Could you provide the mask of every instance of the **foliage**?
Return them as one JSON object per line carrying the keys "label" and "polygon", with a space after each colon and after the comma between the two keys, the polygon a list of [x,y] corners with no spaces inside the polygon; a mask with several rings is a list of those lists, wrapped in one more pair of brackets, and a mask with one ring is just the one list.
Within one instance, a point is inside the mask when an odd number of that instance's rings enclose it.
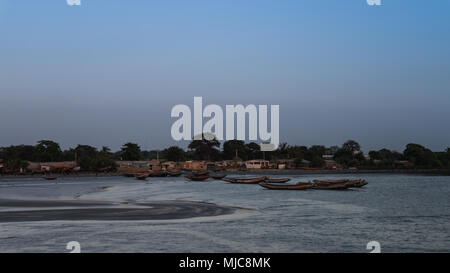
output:
{"label": "foliage", "polygon": [[173,146],[163,150],[162,154],[165,159],[169,161],[173,161],[177,162],[184,161],[186,158],[186,154],[184,150],[176,146]]}
{"label": "foliage", "polygon": [[220,142],[216,139],[208,140],[203,135],[201,140],[194,140],[189,144],[188,148],[192,150],[193,151],[193,155],[195,159],[206,160],[214,160],[214,158],[220,157],[220,153],[218,149],[216,149],[220,147]]}
{"label": "foliage", "polygon": [[406,147],[403,154],[408,161],[413,163],[415,166],[425,168],[432,168],[441,167],[442,163],[440,162],[439,162],[438,158],[435,153],[434,153],[430,150],[418,144],[409,143]]}
{"label": "foliage", "polygon": [[139,145],[134,143],[128,142],[121,147],[121,159],[127,161],[133,161],[140,160],[141,158],[141,152],[140,147]]}
{"label": "foliage", "polygon": [[53,141],[49,140],[42,140],[40,141],[39,141],[35,148],[35,160],[39,162],[52,162],[61,161],[63,158],[63,154],[59,145],[59,144]]}

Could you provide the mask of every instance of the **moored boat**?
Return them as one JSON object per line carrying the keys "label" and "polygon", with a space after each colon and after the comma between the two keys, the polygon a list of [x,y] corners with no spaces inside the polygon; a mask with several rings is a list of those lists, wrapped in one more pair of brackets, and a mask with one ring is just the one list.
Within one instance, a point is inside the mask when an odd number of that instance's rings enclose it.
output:
{"label": "moored boat", "polygon": [[155,171],[149,176],[156,177],[166,177],[168,176],[168,172],[164,171]]}
{"label": "moored boat", "polygon": [[208,175],[187,175],[189,176],[184,176],[187,178],[193,181],[204,181],[211,177]]}
{"label": "moored boat", "polygon": [[349,188],[349,186],[345,183],[320,183],[314,182],[313,185],[313,189],[324,190],[344,190]]}
{"label": "moored boat", "polygon": [[358,179],[360,180],[356,180],[348,183],[347,185],[351,188],[360,188],[368,184],[368,182],[367,182],[363,179]]}
{"label": "moored boat", "polygon": [[262,182],[267,178],[265,177],[258,177],[256,178],[223,178],[222,180],[230,183],[243,184],[258,184]]}
{"label": "moored boat", "polygon": [[178,171],[168,171],[167,174],[172,177],[178,177],[182,175],[182,172]]}
{"label": "moored boat", "polygon": [[192,171],[192,175],[197,176],[209,175],[209,171]]}
{"label": "moored boat", "polygon": [[361,179],[353,180],[347,179],[344,179],[340,180],[314,180],[313,182],[318,185],[328,186],[329,185],[344,185],[348,188],[362,187],[368,184],[365,180]]}
{"label": "moored boat", "polygon": [[216,180],[220,180],[226,177],[228,175],[224,174],[212,174],[211,177]]}
{"label": "moored boat", "polygon": [[313,183],[309,182],[300,182],[294,185],[285,185],[273,184],[265,182],[258,184],[261,186],[271,190],[304,190],[309,189],[313,187]]}
{"label": "moored boat", "polygon": [[277,179],[266,177],[265,182],[270,183],[285,183],[290,181],[292,179],[288,178],[277,178]]}
{"label": "moored boat", "polygon": [[55,180],[58,178],[55,176],[46,176],[44,177],[43,178],[43,179],[48,180]]}
{"label": "moored boat", "polygon": [[149,176],[149,174],[141,174],[134,176],[137,178],[135,179],[142,180],[146,180]]}
{"label": "moored boat", "polygon": [[329,184],[337,184],[350,182],[352,180],[346,179],[343,179],[339,180],[313,180],[314,183]]}

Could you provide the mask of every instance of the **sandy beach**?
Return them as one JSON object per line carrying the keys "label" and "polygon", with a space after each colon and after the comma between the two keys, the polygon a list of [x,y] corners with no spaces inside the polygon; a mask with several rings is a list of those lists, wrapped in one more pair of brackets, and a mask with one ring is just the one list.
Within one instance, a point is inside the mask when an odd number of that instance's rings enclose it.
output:
{"label": "sandy beach", "polygon": [[79,201],[75,200],[65,201],[11,200],[0,200],[0,223],[11,222],[55,221],[82,221],[86,220],[107,221],[120,221],[129,220],[133,221],[148,220],[167,220],[226,215],[233,213],[236,209],[203,202],[175,201],[158,201],[142,203],[135,203],[123,202],[119,203],[90,201]]}

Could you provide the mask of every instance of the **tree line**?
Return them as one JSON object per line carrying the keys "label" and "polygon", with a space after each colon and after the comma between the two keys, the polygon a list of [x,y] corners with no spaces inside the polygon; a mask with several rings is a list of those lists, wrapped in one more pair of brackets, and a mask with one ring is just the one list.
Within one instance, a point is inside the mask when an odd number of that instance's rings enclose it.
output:
{"label": "tree line", "polygon": [[[240,140],[233,140],[227,141],[222,144],[217,140],[200,139],[192,141],[186,150],[176,146],[172,146],[160,151],[154,150],[146,151],[141,149],[138,144],[129,142],[124,144],[119,151],[113,152],[107,147],[98,148],[87,145],[80,145],[63,151],[59,144],[50,140],[41,140],[35,145],[23,145],[4,147],[0,147],[0,157],[3,161],[4,166],[9,169],[19,169],[28,167],[28,161],[35,162],[45,162],[76,161],[82,170],[90,171],[107,170],[116,170],[116,160],[123,160],[130,161],[160,159],[177,162],[189,160],[206,160],[210,161],[263,159],[275,162],[279,160],[292,160],[297,167],[323,168],[326,163],[325,159],[334,160],[345,168],[374,169],[416,168],[425,169],[450,169],[450,147],[441,152],[434,152],[419,144],[408,144],[403,152],[392,151],[388,149],[368,152],[369,159],[362,153],[360,144],[352,139],[339,146],[326,147],[322,145],[305,146],[291,145],[282,142],[277,150],[269,152],[260,152],[260,145],[254,142],[246,143]],[[410,164],[399,164],[406,162]]]}

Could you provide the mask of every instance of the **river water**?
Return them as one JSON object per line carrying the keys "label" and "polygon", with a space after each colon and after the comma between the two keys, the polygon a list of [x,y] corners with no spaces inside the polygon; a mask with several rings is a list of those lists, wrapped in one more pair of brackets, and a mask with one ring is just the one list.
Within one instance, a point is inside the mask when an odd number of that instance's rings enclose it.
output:
{"label": "river water", "polygon": [[[359,174],[355,177],[347,175],[307,175],[289,176],[295,181],[306,181],[318,178],[328,179],[339,178],[364,178],[370,183],[365,188],[342,191],[269,191],[257,185],[243,185],[231,184],[221,181],[191,182],[182,177],[153,178],[143,181],[122,177],[75,178],[67,177],[52,181],[32,178],[0,180],[0,199],[29,200],[82,200],[122,202],[148,202],[162,200],[176,200],[206,202],[224,206],[237,208],[235,213],[223,216],[157,221],[51,221],[25,222],[0,222],[0,252],[68,252],[65,245],[72,240],[80,243],[82,252],[287,252],[369,252],[366,248],[368,241],[380,242],[382,252],[450,252],[450,176],[438,176],[382,174]],[[7,207],[0,210],[20,210],[24,209]]]}

